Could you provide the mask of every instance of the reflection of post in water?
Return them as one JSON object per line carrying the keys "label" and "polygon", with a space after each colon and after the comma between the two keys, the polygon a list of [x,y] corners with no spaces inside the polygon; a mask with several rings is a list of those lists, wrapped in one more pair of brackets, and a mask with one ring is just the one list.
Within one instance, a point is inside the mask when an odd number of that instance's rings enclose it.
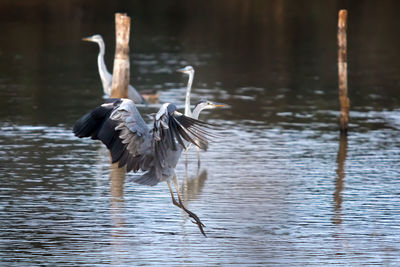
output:
{"label": "reflection of post in water", "polygon": [[113,203],[115,201],[123,201],[123,191],[126,174],[126,167],[119,168],[117,163],[113,163],[115,164],[111,164],[110,177],[110,191]]}
{"label": "reflection of post in water", "polygon": [[347,155],[347,148],[348,144],[347,135],[345,134],[341,134],[340,137],[340,141],[338,153],[337,158],[337,167],[336,174],[337,172],[337,177],[335,181],[335,191],[334,196],[335,208],[335,212],[334,223],[336,224],[340,224],[342,220],[341,219],[342,196],[342,193],[345,175],[345,171],[344,167]]}
{"label": "reflection of post in water", "polygon": [[120,265],[122,260],[127,251],[125,251],[125,243],[124,236],[126,236],[124,229],[125,222],[124,213],[124,201],[123,197],[124,191],[124,185],[126,173],[126,167],[118,168],[118,162],[110,165],[110,205],[111,203],[110,211],[112,224],[111,237],[111,248],[113,255],[113,265]]}
{"label": "reflection of post in water", "polygon": [[[123,208],[124,208],[123,204],[124,200],[123,198],[124,190],[124,186],[126,174],[126,167],[118,168],[118,163],[113,163],[115,164],[111,164],[110,175],[110,191],[111,197],[110,195],[111,209],[111,217],[113,225],[113,228],[120,229],[124,225]],[[113,236],[117,235],[118,237],[118,232],[113,232]]]}

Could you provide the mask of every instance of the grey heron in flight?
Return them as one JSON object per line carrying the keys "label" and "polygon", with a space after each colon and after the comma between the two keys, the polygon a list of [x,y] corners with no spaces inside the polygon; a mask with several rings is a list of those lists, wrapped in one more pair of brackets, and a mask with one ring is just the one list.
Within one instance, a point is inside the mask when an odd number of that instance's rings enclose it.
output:
{"label": "grey heron in flight", "polygon": [[[185,103],[185,113],[184,111],[185,116],[188,116],[195,119],[198,119],[199,115],[202,110],[207,109],[212,106],[216,104],[216,107],[224,107],[225,105],[226,104],[216,103],[210,102],[210,104],[205,101],[204,100],[197,103],[194,108],[192,112],[191,107],[191,100],[190,102],[191,90],[192,86],[195,72],[193,67],[191,66],[184,66],[186,67],[176,70],[180,72],[189,76],[187,85]],[[198,161],[198,166],[200,166],[200,152],[198,147],[196,147],[197,149]],[[189,149],[190,145],[190,143],[187,147],[186,152],[186,157],[187,155],[187,150]]]}
{"label": "grey heron in flight", "polygon": [[[173,204],[185,211],[193,219],[204,236],[203,224],[197,216],[186,208],[179,193],[179,186],[175,172],[175,168],[181,155],[182,150],[186,148],[187,143],[191,143],[205,150],[208,146],[209,138],[213,136],[209,131],[211,125],[207,123],[186,116],[179,112],[174,104],[168,103],[163,104],[157,113],[153,117],[153,129],[148,127],[136,107],[133,101],[126,99],[109,99],[106,103],[96,108],[79,119],[72,128],[74,133],[78,138],[89,137],[95,140],[100,140],[109,149],[113,163],[118,162],[119,167],[126,166],[126,171],[138,172],[139,170],[145,173],[132,179],[135,183],[153,186],[162,181],[167,181]],[[208,101],[199,107],[200,111],[206,108],[215,108],[219,105]],[[172,179],[178,199],[176,202],[171,184]]]}
{"label": "grey heron in flight", "polygon": [[[99,46],[99,53],[97,58],[99,74],[102,82],[104,94],[108,97],[110,97],[112,88],[112,75],[108,71],[104,60],[105,50],[105,44],[101,35],[97,34],[92,36],[83,38],[82,41],[96,42]],[[128,90],[128,98],[134,101],[135,103],[140,104],[146,103],[146,101],[135,89],[132,85],[129,85]]]}

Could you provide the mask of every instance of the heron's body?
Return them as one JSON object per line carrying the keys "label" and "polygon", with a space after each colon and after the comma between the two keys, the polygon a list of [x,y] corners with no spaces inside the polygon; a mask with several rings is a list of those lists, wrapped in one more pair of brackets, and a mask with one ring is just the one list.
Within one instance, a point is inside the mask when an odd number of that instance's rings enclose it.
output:
{"label": "heron's body", "polygon": [[[149,128],[142,118],[133,101],[126,99],[110,99],[109,101],[83,116],[74,126],[73,131],[77,137],[89,137],[93,139],[102,141],[109,149],[113,163],[118,162],[119,167],[126,166],[127,171],[143,171],[143,174],[133,179],[136,183],[154,186],[163,180],[167,182],[173,195],[169,180],[173,179],[178,194],[179,204],[173,199],[174,204],[183,209],[195,220],[203,234],[202,224],[196,215],[185,208],[181,202],[176,181],[175,168],[179,160],[182,151],[186,148],[186,144],[191,143],[203,149],[207,149],[209,133],[207,129],[210,125],[186,116],[176,110],[176,105],[169,103],[163,104],[160,109],[153,117],[153,129]],[[206,103],[212,105],[211,101]]]}
{"label": "heron's body", "polygon": [[[105,44],[103,39],[101,35],[96,34],[90,37],[83,38],[84,41],[96,42],[99,46],[99,53],[97,59],[99,73],[102,83],[104,93],[107,97],[111,97],[112,85],[112,75],[108,71],[104,60],[105,50]],[[138,104],[142,103],[146,103],[145,99],[138,93],[132,85],[128,85],[128,98]]]}

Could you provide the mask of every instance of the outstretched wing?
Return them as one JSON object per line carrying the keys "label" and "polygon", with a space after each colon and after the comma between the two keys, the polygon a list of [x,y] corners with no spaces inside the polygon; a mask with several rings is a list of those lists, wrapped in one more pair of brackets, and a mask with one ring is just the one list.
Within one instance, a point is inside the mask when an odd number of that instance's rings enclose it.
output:
{"label": "outstretched wing", "polygon": [[111,113],[110,118],[115,124],[116,122],[115,132],[118,136],[124,146],[124,150],[123,154],[119,160],[119,168],[127,164],[127,170],[128,172],[132,170],[136,172],[140,169],[144,171],[148,170],[152,164],[153,156],[151,152],[151,138],[150,131],[140,114],[132,100],[128,99],[123,99],[121,105]]}
{"label": "outstretched wing", "polygon": [[154,121],[153,138],[156,145],[166,150],[168,149],[177,150],[177,144],[184,148],[186,147],[185,141],[191,143],[192,143],[202,149],[207,149],[208,145],[208,139],[211,135],[207,129],[210,125],[206,123],[186,116],[176,110],[176,106],[174,104],[166,103],[161,107],[159,111],[155,116]]}
{"label": "outstretched wing", "polygon": [[152,140],[153,165],[149,172],[141,177],[133,179],[135,182],[149,185],[153,185],[172,176],[182,151],[189,142],[203,149],[207,149],[208,143],[207,137],[210,135],[206,129],[209,125],[208,124],[183,115],[183,114],[176,111],[176,106],[167,102],[160,109],[154,118],[154,124]]}
{"label": "outstretched wing", "polygon": [[133,170],[135,172],[140,169],[145,170],[149,168],[152,158],[149,153],[151,149],[151,137],[149,129],[132,101],[128,99],[111,99],[109,103],[104,104],[85,115],[75,123],[73,131],[77,137],[90,137],[96,140],[100,140],[106,145],[110,152],[113,163],[118,162],[120,167],[127,165],[127,171]]}

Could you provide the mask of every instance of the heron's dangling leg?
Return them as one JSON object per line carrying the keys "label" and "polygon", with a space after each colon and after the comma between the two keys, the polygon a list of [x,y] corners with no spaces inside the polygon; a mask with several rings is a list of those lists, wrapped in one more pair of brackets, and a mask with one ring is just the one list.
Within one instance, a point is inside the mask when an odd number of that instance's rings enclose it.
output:
{"label": "heron's dangling leg", "polygon": [[172,200],[172,203],[176,206],[180,208],[181,208],[180,204],[177,202],[174,196],[174,195],[170,182],[171,181],[167,181],[167,182],[170,192]]}
{"label": "heron's dangling leg", "polygon": [[181,197],[179,193],[179,188],[178,181],[176,175],[174,175],[173,181],[177,194],[179,203],[177,203],[174,197],[173,191],[171,186],[170,181],[167,181],[170,191],[172,199],[173,204],[184,210],[189,216],[195,220],[196,221],[191,221],[196,224],[197,224],[201,232],[205,237],[206,235],[203,229],[205,226],[201,221],[196,214],[188,210],[183,204]]}

